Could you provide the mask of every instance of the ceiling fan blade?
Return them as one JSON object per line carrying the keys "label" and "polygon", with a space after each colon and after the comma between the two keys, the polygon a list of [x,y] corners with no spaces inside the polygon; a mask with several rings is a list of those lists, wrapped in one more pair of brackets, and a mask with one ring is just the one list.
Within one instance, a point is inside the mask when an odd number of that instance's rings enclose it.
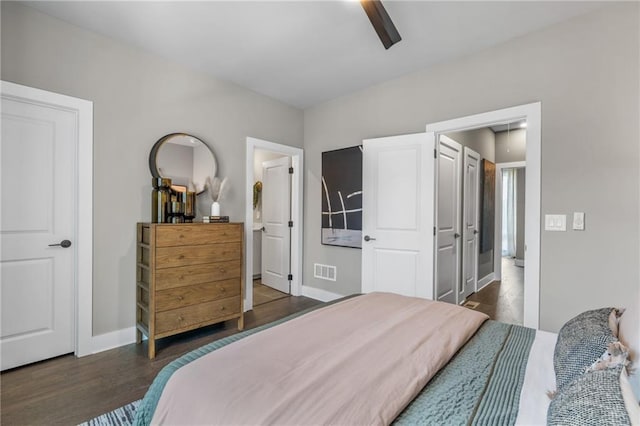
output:
{"label": "ceiling fan blade", "polygon": [[396,28],[380,0],[360,0],[360,2],[385,48],[388,49],[402,39]]}

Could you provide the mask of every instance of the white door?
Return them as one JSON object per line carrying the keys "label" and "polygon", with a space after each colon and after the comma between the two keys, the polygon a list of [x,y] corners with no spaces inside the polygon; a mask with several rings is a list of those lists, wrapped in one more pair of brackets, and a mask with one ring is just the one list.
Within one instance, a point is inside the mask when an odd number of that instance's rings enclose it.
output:
{"label": "white door", "polygon": [[289,170],[291,166],[291,157],[283,157],[274,160],[263,162],[262,216],[263,229],[262,242],[262,255],[261,278],[262,283],[275,289],[286,293],[290,292],[290,282],[288,276],[290,272],[290,256],[291,236],[289,224],[291,216],[291,180]]}
{"label": "white door", "polygon": [[434,149],[434,138],[432,132],[364,140],[363,145],[363,231],[362,256],[362,289],[364,293],[379,291],[428,298],[433,298],[433,253]]}
{"label": "white door", "polygon": [[[74,303],[75,237],[74,214],[76,203],[75,172],[75,146],[77,138],[77,112],[53,105],[6,95],[3,90],[2,99],[1,166],[1,196],[2,200],[0,233],[2,250],[0,266],[1,284],[1,334],[0,338],[1,368],[6,369],[64,354],[74,352]],[[50,246],[65,240],[71,243],[71,247]]]}
{"label": "white door", "polygon": [[464,194],[462,202],[463,206],[463,221],[462,238],[463,242],[462,265],[463,263],[461,286],[458,297],[458,301],[462,302],[472,293],[477,289],[478,236],[479,216],[479,177],[480,155],[476,152],[464,146],[464,163],[463,188]]}
{"label": "white door", "polygon": [[460,144],[441,134],[438,144],[438,157],[436,199],[436,286],[436,300],[452,303],[457,303],[458,288],[460,280],[460,269],[461,237],[460,233],[461,221],[461,171],[462,149]]}

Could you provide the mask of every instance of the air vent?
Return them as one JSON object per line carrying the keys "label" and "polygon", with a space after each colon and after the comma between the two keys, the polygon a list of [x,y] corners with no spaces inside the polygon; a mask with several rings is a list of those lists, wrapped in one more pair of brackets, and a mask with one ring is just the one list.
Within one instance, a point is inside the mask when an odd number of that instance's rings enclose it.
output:
{"label": "air vent", "polygon": [[336,281],[336,266],[325,265],[316,263],[314,263],[314,277],[317,278],[332,281]]}

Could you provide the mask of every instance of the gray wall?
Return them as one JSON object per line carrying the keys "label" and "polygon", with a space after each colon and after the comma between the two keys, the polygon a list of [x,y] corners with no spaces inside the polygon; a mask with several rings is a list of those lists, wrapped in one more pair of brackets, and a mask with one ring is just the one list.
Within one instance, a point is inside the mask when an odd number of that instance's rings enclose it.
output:
{"label": "gray wall", "polygon": [[518,168],[516,171],[516,259],[524,259],[525,226],[524,227],[525,217],[525,202],[526,168]]}
{"label": "gray wall", "polygon": [[495,162],[495,146],[496,142],[495,137],[495,133],[489,128],[480,128],[471,130],[447,133],[446,135],[461,144],[477,152],[484,159]]}
{"label": "gray wall", "polygon": [[[361,139],[425,131],[425,124],[536,101],[542,101],[541,214],[586,211],[587,230],[583,232],[541,232],[541,327],[546,330],[558,330],[565,321],[584,309],[610,305],[625,305],[630,300],[638,300],[639,268],[639,128],[639,5],[635,3],[617,3],[454,62],[387,82],[306,110],[304,116],[306,172],[304,284],[342,294],[360,292],[361,250],[320,245],[320,182],[321,152],[359,144]],[[338,282],[314,280],[311,267],[315,262],[337,266]]]}
{"label": "gray wall", "polygon": [[[301,147],[303,143],[303,112],[235,85],[218,80],[155,56],[49,17],[19,4],[2,2],[1,55],[1,79],[89,100],[94,102],[94,250],[93,329],[94,335],[133,326],[135,297],[135,223],[150,220],[151,177],[148,167],[148,153],[157,139],[170,132],[189,132],[208,143],[218,158],[218,176],[229,176],[230,192],[222,204],[222,212],[238,222],[244,218],[245,137],[250,136]],[[202,195],[197,202],[211,204],[208,196]]]}
{"label": "gray wall", "polygon": [[526,129],[517,129],[508,131],[495,133],[495,162],[498,163],[525,161],[526,155]]}
{"label": "gray wall", "polygon": [[[495,152],[496,148],[495,134],[489,127],[464,131],[447,133],[446,135],[462,145],[470,148],[479,153],[482,158],[495,163]],[[479,253],[477,269],[478,273],[478,281],[494,272],[494,260],[493,256],[494,250],[488,250],[482,253]]]}

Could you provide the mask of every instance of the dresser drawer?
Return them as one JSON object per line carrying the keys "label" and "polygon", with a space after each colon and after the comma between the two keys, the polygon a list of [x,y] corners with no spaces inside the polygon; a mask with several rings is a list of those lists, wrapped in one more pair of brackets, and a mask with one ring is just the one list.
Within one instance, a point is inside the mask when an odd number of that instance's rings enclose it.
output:
{"label": "dresser drawer", "polygon": [[240,295],[241,287],[240,278],[234,278],[234,279],[216,282],[204,283],[158,291],[156,294],[155,305],[157,312],[165,311],[183,307]]}
{"label": "dresser drawer", "polygon": [[240,313],[240,296],[203,303],[196,305],[160,312],[156,314],[156,333],[160,334],[176,330],[186,330],[194,328],[204,323],[212,323],[222,318],[229,317]]}
{"label": "dresser drawer", "polygon": [[181,266],[203,264],[217,262],[222,262],[241,259],[242,248],[240,242],[234,243],[225,243],[196,246],[166,247],[156,249],[156,270]]}
{"label": "dresser drawer", "polygon": [[211,282],[225,280],[232,278],[240,278],[242,264],[240,260],[233,260],[224,262],[159,269],[156,270],[155,279],[155,288],[158,290]]}
{"label": "dresser drawer", "polygon": [[192,245],[232,242],[242,242],[242,228],[240,224],[206,224],[190,225],[167,226],[156,226],[156,247],[165,247],[180,246],[185,244]]}

